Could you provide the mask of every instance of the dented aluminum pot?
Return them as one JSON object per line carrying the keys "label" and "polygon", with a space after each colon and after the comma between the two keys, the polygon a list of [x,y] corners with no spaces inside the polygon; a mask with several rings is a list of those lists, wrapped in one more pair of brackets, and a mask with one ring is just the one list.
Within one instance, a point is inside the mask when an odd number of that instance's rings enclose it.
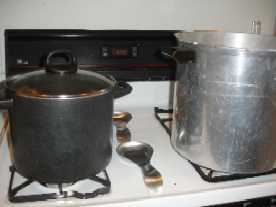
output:
{"label": "dented aluminum pot", "polygon": [[179,44],[173,57],[178,60],[175,88],[174,101],[173,128],[171,141],[174,148],[180,155],[197,164],[221,172],[245,174],[266,172],[275,167],[276,155],[276,89],[275,85],[276,59],[276,37],[246,34],[211,32],[197,32],[187,33],[183,32],[176,34]]}

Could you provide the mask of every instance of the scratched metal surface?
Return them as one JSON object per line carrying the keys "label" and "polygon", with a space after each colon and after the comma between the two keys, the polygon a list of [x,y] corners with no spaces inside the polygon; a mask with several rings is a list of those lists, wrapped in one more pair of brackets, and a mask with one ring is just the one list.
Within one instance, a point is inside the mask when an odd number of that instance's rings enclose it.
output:
{"label": "scratched metal surface", "polygon": [[195,58],[192,62],[185,64],[178,64],[175,87],[173,125],[172,144],[178,153],[182,156],[200,165],[220,171],[234,173],[258,173],[273,169],[276,158],[276,126],[275,87],[276,53],[265,51],[251,51],[244,49],[217,47],[209,47],[204,45],[182,44],[181,49],[195,50]]}

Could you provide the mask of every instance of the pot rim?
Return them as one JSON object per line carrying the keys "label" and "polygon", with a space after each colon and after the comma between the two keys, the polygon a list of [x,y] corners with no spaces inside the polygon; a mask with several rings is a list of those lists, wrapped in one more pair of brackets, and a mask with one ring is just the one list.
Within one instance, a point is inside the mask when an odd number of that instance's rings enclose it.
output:
{"label": "pot rim", "polygon": [[94,92],[89,93],[85,93],[77,95],[48,95],[44,94],[40,95],[24,94],[23,93],[21,94],[15,91],[8,88],[8,90],[11,90],[16,96],[21,97],[31,98],[40,99],[58,99],[62,100],[69,99],[75,99],[86,98],[95,97],[107,94],[108,93],[112,90],[109,89],[105,89],[99,90],[99,93],[92,93]]}
{"label": "pot rim", "polygon": [[248,33],[233,33],[229,32],[211,31],[198,31],[188,32],[182,31],[174,34],[176,38],[181,47],[182,44],[189,44],[197,46],[204,46],[218,48],[224,48],[244,50],[255,51],[259,52],[260,51],[271,52],[276,53],[276,37],[269,35],[263,35]]}
{"label": "pot rim", "polygon": [[45,70],[44,69],[40,69],[38,70],[22,74],[15,75],[8,78],[4,81],[5,83],[5,88],[9,91],[17,96],[24,97],[32,98],[47,99],[71,99],[89,97],[94,97],[103,95],[109,93],[115,85],[116,81],[109,79],[102,75],[95,72],[78,69],[81,73],[89,75],[92,75],[97,78],[101,79],[106,82],[110,83],[110,87],[109,87],[95,91],[87,91],[83,93],[75,94],[61,94],[55,95],[36,93],[32,93],[24,91],[17,91],[21,89],[15,89],[8,85],[8,83],[19,79],[26,78],[26,77],[38,74],[45,72]]}

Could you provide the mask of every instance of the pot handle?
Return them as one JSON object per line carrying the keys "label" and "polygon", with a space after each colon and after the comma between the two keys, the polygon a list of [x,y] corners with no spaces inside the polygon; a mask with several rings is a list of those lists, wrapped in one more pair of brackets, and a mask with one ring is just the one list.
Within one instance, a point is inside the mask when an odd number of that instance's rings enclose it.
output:
{"label": "pot handle", "polygon": [[[76,73],[78,68],[76,59],[69,50],[56,50],[51,52],[47,55],[46,62],[46,72],[51,73],[61,74]],[[52,61],[54,57],[64,57],[64,59],[68,62],[65,64],[53,64]]]}
{"label": "pot handle", "polygon": [[132,89],[132,87],[129,83],[122,81],[116,81],[116,82],[113,88],[113,97],[115,98],[119,98],[131,93]]}
{"label": "pot handle", "polygon": [[1,82],[0,83],[0,110],[6,110],[12,107],[13,103],[13,99],[9,98],[11,99],[7,98],[6,93],[6,83],[7,82],[3,81]]}
{"label": "pot handle", "polygon": [[124,81],[117,81],[113,76],[109,75],[105,76],[114,83],[112,91],[114,99],[115,98],[119,98],[131,93],[133,88],[132,87],[131,85]]}
{"label": "pot handle", "polygon": [[192,50],[180,50],[176,48],[161,48],[160,50],[160,54],[163,58],[173,60],[177,63],[180,64],[191,62],[195,62],[195,52]]}

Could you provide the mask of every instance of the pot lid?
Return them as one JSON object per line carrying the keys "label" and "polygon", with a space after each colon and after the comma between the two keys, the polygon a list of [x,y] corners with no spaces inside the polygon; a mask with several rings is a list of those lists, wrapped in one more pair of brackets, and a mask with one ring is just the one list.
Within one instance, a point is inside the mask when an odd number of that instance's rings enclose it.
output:
{"label": "pot lid", "polygon": [[[114,84],[114,81],[108,79],[101,75],[94,72],[86,71],[82,70],[78,70],[73,57],[70,53],[62,51],[54,51],[48,55],[46,63],[47,64],[45,69],[20,75],[17,75],[7,80],[7,85],[8,89],[14,91],[17,95],[24,96],[30,96],[46,98],[52,97],[67,98],[82,96],[91,96],[100,95],[106,93],[111,90]],[[66,56],[68,59],[68,64],[60,64],[56,65],[50,64],[50,58],[57,55],[61,55],[61,54]]]}

